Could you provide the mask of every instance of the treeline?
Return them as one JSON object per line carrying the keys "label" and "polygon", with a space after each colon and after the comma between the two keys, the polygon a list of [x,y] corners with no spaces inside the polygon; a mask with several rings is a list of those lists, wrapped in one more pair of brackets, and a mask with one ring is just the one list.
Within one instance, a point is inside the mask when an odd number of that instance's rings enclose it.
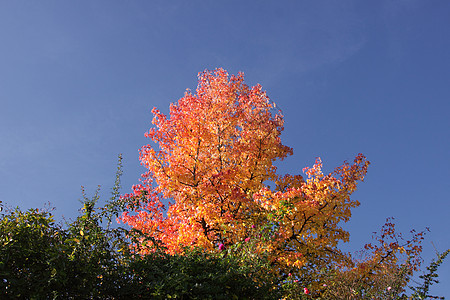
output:
{"label": "treeline", "polygon": [[[122,172],[121,155],[119,161],[115,184],[112,190],[112,196],[103,207],[98,207],[100,186],[92,198],[87,197],[82,187],[82,207],[75,221],[62,225],[55,222],[50,210],[30,209],[24,212],[18,208],[5,208],[0,201],[2,211],[0,225],[0,299],[279,299],[281,295],[276,279],[266,271],[267,265],[261,257],[249,257],[243,250],[240,255],[230,255],[225,251],[218,254],[204,252],[199,249],[186,249],[183,255],[169,255],[153,238],[137,230],[124,228],[113,224],[125,205],[120,196],[120,179]],[[154,246],[150,252],[142,256],[140,249],[130,246],[151,241]]]}
{"label": "treeline", "polygon": [[[30,209],[24,212],[18,208],[11,209],[3,207],[0,223],[0,299],[283,299],[307,299],[311,296],[296,279],[290,278],[288,273],[281,277],[271,273],[268,260],[263,257],[253,255],[251,243],[238,245],[235,249],[225,249],[218,253],[186,248],[184,254],[169,255],[153,238],[133,229],[131,230],[112,224],[124,205],[118,193],[121,172],[120,165],[112,198],[102,207],[97,207],[98,192],[91,198],[86,197],[84,192],[81,212],[75,221],[63,225],[56,223],[49,209]],[[412,289],[412,295],[400,294],[391,294],[390,299],[424,299],[429,296],[429,288],[436,280],[438,267],[449,251],[442,253],[428,268],[428,274],[421,276],[423,283]],[[152,250],[140,255],[144,251],[129,246],[131,245],[148,244],[149,240],[153,245]],[[356,295],[351,299],[365,299],[364,294]]]}
{"label": "treeline", "polygon": [[187,250],[184,255],[168,255],[161,248],[142,256],[129,247],[131,240],[144,237],[141,233],[118,227],[112,228],[106,218],[110,212],[104,208],[95,208],[95,201],[84,201],[82,213],[75,221],[63,227],[55,222],[53,217],[49,211],[34,209],[23,211],[17,208],[5,211],[2,215],[0,223],[0,299],[171,299],[278,299],[280,291],[273,289],[274,279],[264,272],[264,265],[256,259],[249,264],[242,264],[239,257],[225,254],[214,255],[196,250]]}

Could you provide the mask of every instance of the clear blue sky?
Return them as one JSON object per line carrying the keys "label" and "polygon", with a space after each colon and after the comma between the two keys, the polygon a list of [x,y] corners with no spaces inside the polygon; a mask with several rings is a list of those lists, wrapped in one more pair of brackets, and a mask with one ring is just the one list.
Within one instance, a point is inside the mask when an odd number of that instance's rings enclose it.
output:
{"label": "clear blue sky", "polygon": [[[433,242],[440,252],[450,247],[450,208],[449,203],[450,157],[450,1],[103,1],[0,1],[0,200],[9,205],[23,208],[42,207],[47,201],[56,207],[55,216],[74,218],[80,205],[80,186],[84,185],[91,196],[99,183],[107,193],[112,187],[118,153],[124,153],[123,192],[128,192],[144,170],[138,162],[138,149],[148,142],[143,135],[151,126],[151,109],[155,106],[167,113],[170,103],[178,100],[187,88],[196,89],[197,72],[222,66],[231,73],[244,72],[249,85],[260,83],[285,114],[284,143],[294,148],[294,155],[279,165],[283,172],[300,173],[303,167],[312,165],[317,156],[321,157],[327,172],[362,151],[372,163],[368,175],[354,196],[362,203],[347,226],[352,234],[350,249],[361,247],[384,222],[386,217],[394,217],[401,230],[431,228],[424,245],[426,263],[434,256]],[[432,290],[450,298],[450,261],[440,268],[441,285]]]}

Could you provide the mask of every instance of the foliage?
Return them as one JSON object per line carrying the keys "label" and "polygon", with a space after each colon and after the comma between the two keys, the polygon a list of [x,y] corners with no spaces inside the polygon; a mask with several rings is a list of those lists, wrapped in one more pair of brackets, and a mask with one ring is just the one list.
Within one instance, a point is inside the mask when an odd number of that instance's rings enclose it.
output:
{"label": "foliage", "polygon": [[[305,176],[278,174],[274,162],[292,154],[292,149],[282,144],[280,138],[284,121],[281,113],[258,84],[251,88],[244,83],[243,74],[231,77],[222,69],[199,73],[199,83],[195,96],[189,91],[175,104],[171,105],[169,118],[154,108],[153,128],[146,134],[160,149],[155,149],[149,145],[142,147],[140,160],[149,171],[143,174],[141,184],[134,186],[131,194],[120,196],[121,155],[111,198],[102,207],[98,207],[100,186],[92,198],[87,197],[82,186],[82,210],[76,220],[63,226],[56,224],[49,211],[33,209],[24,212],[17,208],[4,213],[0,221],[0,297],[32,299],[124,299],[136,298],[161,299],[423,299],[429,296],[429,287],[436,282],[436,270],[450,250],[443,253],[427,268],[429,272],[421,277],[425,283],[412,289],[413,293],[409,298],[404,291],[421,262],[423,232],[412,231],[409,240],[396,232],[392,219],[387,219],[379,234],[373,234],[374,242],[366,245],[357,255],[342,252],[337,244],[348,241],[350,235],[341,226],[351,218],[351,210],[360,204],[350,197],[366,174],[369,163],[362,154],[358,154],[352,163],[345,162],[328,175],[322,173],[322,161],[318,158],[313,166],[303,170]],[[131,230],[111,224],[122,213],[119,220],[131,226]]]}
{"label": "foliage", "polygon": [[[158,299],[167,299],[171,298],[178,299],[279,299],[280,295],[268,279],[271,277],[254,270],[250,265],[242,264],[233,256],[221,256],[206,253],[198,249],[194,250],[186,250],[185,255],[171,255],[162,252],[146,254],[133,261],[129,267],[134,270],[130,293],[140,295],[145,298]],[[123,296],[129,296],[123,292]]]}
{"label": "foliage", "polygon": [[396,233],[392,219],[387,219],[386,223],[379,234],[375,234],[374,237],[376,244],[367,244],[363,250],[359,252],[359,257],[352,259],[351,268],[337,269],[332,269],[324,283],[325,286],[321,287],[321,296],[327,299],[396,299],[405,292],[405,288],[413,273],[421,262],[420,259],[421,248],[420,243],[423,239],[424,232],[411,232],[412,237],[408,240],[404,239],[401,234]]}
{"label": "foliage", "polygon": [[[156,251],[143,255],[134,255],[123,241],[124,236],[117,235],[110,240],[110,244],[105,243],[105,237],[111,232],[98,225],[99,217],[95,213],[95,207],[91,206],[92,210],[86,208],[80,217],[64,229],[53,222],[53,218],[49,212],[32,209],[25,212],[15,209],[3,215],[0,223],[1,237],[0,260],[1,298],[48,299],[68,299],[72,298],[113,299],[145,298],[160,299],[280,299],[283,294],[285,299],[424,299],[431,297],[428,293],[430,285],[437,282],[437,268],[448,254],[449,250],[439,255],[438,260],[428,267],[429,273],[423,276],[424,284],[416,288],[412,288],[415,292],[412,296],[408,297],[395,287],[395,282],[404,280],[404,270],[380,273],[374,278],[382,282],[371,281],[372,290],[367,290],[369,282],[359,281],[345,273],[329,277],[328,286],[322,286],[322,294],[318,295],[317,291],[305,290],[304,284],[295,275],[289,274],[281,284],[280,279],[270,275],[268,261],[253,252],[258,235],[216,253],[207,253],[198,248],[191,250],[185,248],[184,255],[170,255],[162,251]],[[80,236],[85,238],[89,243],[80,240]],[[115,251],[110,247],[115,244]]]}
{"label": "foliage", "polygon": [[83,192],[83,205],[82,214],[73,222],[64,227],[55,223],[50,212],[45,210],[31,209],[25,212],[17,208],[2,215],[0,223],[0,237],[1,247],[0,254],[1,298],[13,298],[36,299],[46,298],[55,299],[82,298],[110,298],[125,281],[126,256],[117,251],[118,247],[128,249],[128,242],[125,233],[119,229],[104,229],[101,225],[104,211],[95,211],[95,204],[98,199],[98,192],[92,199],[88,199]]}
{"label": "foliage", "polygon": [[[185,246],[197,246],[211,250],[220,244],[228,245],[233,244],[246,238],[249,225],[258,222],[258,216],[252,213],[260,209],[260,205],[251,199],[252,195],[261,189],[265,180],[275,178],[275,167],[271,164],[276,159],[285,157],[293,150],[281,144],[279,136],[283,128],[283,121],[280,114],[272,115],[271,110],[275,108],[259,85],[251,89],[243,83],[243,74],[233,77],[229,80],[224,70],[218,70],[213,74],[206,72],[200,75],[200,82],[196,96],[187,91],[184,97],[170,107],[171,115],[169,119],[155,108],[153,122],[158,128],[151,128],[146,135],[159,145],[161,151],[156,151],[150,146],[144,146],[141,151],[141,162],[150,170],[144,176],[143,185],[134,186],[134,194],[128,196],[130,203],[139,205],[133,208],[137,215],[124,214],[123,221],[143,231],[148,232],[164,243],[170,253],[180,253]],[[170,205],[166,216],[163,212],[162,199],[174,199]],[[158,184],[154,189],[153,183]]]}
{"label": "foliage", "polygon": [[17,208],[3,214],[0,223],[0,298],[47,299],[130,299],[138,297],[156,299],[274,299],[279,298],[268,273],[263,273],[264,263],[261,259],[247,260],[241,257],[219,253],[215,255],[202,253],[198,250],[185,252],[185,255],[169,255],[158,249],[145,255],[138,255],[129,248],[130,243],[138,238],[152,240],[152,237],[145,236],[136,230],[129,231],[119,227],[111,228],[111,220],[121,208],[121,199],[117,196],[120,185],[121,166],[120,159],[113,196],[104,207],[96,207],[99,197],[99,188],[92,198],[88,198],[83,191],[81,215],[74,221],[67,224],[66,228],[55,223],[49,211],[33,209],[23,212]]}
{"label": "foliage", "polygon": [[442,264],[444,260],[450,252],[450,249],[448,249],[442,253],[437,253],[437,260],[431,262],[431,264],[427,267],[428,273],[420,276],[423,282],[420,286],[414,287],[410,287],[414,292],[411,297],[413,299],[428,299],[426,298],[435,299],[446,299],[443,297],[429,295],[429,290],[432,284],[440,282],[437,279],[438,276],[437,271],[438,267]]}
{"label": "foliage", "polygon": [[[199,247],[208,252],[217,252],[234,247],[251,237],[254,241],[252,252],[268,258],[272,270],[280,279],[280,285],[289,275],[309,291],[309,297],[333,294],[331,282],[336,284],[344,279],[357,285],[357,292],[366,295],[374,293],[373,282],[386,274],[403,273],[402,281],[396,282],[400,291],[407,283],[409,274],[420,264],[421,241],[423,233],[413,234],[410,241],[401,241],[401,236],[395,233],[394,226],[388,220],[376,245],[366,244],[364,257],[358,260],[338,249],[338,243],[348,241],[349,233],[342,228],[342,224],[350,219],[352,209],[360,204],[350,197],[364,177],[370,163],[359,153],[351,164],[346,162],[329,174],[323,174],[320,157],[312,167],[303,169],[305,176],[278,174],[274,162],[285,158],[292,153],[292,149],[282,144],[280,137],[284,123],[282,114],[259,85],[250,87],[245,84],[243,73],[230,77],[224,69],[200,72],[196,95],[187,90],[183,98],[170,106],[169,117],[154,108],[153,127],[146,134],[158,148],[147,145],[141,148],[140,161],[149,170],[142,175],[141,184],[133,186],[133,192],[122,197],[128,208],[120,218],[123,222],[153,237],[164,245],[168,254],[183,253],[187,247]],[[141,240],[138,244],[140,253],[152,252],[153,244]]]}
{"label": "foliage", "polygon": [[41,295],[49,294],[56,289],[55,285],[64,284],[63,282],[55,271],[56,268],[62,268],[65,262],[58,259],[63,252],[59,228],[53,226],[54,222],[52,217],[49,213],[31,209],[25,212],[16,209],[3,216],[0,222],[0,275],[1,277],[0,286],[3,296],[7,295],[11,297],[26,298],[30,299],[35,298]]}

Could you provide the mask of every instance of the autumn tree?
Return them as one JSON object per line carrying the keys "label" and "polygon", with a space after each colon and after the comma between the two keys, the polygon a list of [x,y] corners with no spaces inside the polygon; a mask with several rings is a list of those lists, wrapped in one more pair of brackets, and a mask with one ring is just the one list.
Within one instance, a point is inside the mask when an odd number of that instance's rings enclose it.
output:
{"label": "autumn tree", "polygon": [[[274,112],[275,107],[259,85],[251,88],[244,84],[243,74],[229,78],[224,70],[219,69],[214,72],[206,71],[199,76],[199,85],[195,96],[188,90],[184,97],[170,107],[170,119],[155,108],[152,111],[155,116],[152,123],[157,126],[145,134],[160,146],[158,151],[149,145],[142,147],[140,158],[142,163],[149,171],[143,175],[143,184],[135,186],[133,196],[141,199],[140,206],[136,209],[137,215],[124,214],[123,220],[133,226],[152,233],[174,252],[180,251],[182,246],[197,245],[207,249],[212,249],[223,243],[227,246],[248,237],[251,225],[261,225],[265,209],[252,197],[265,187],[265,181],[277,179],[276,168],[272,163],[277,159],[282,159],[292,153],[292,149],[281,143],[280,136],[283,126],[283,118],[279,112]],[[166,217],[163,213],[163,198],[170,201]]]}
{"label": "autumn tree", "polygon": [[[132,193],[123,196],[129,207],[121,217],[122,222],[152,236],[166,248],[168,253],[182,253],[185,247],[199,247],[207,251],[220,251],[253,240],[254,252],[268,255],[274,270],[282,276],[291,275],[309,286],[317,286],[323,282],[325,277],[338,270],[359,270],[360,266],[347,254],[339,251],[338,243],[348,241],[350,234],[341,227],[351,216],[351,210],[359,205],[358,201],[350,198],[358,183],[364,179],[369,163],[362,154],[358,154],[352,163],[345,163],[329,174],[322,174],[322,161],[318,158],[313,166],[303,170],[304,175],[283,175],[278,173],[274,163],[294,153],[291,148],[282,144],[280,137],[284,122],[281,112],[269,98],[260,85],[250,87],[244,83],[244,74],[229,76],[224,69],[200,72],[198,86],[194,95],[189,89],[178,102],[171,104],[168,117],[153,107],[153,127],[145,134],[154,143],[142,147],[140,154],[141,163],[149,170],[142,175],[141,184],[135,185]],[[379,247],[372,246],[372,253],[364,263],[375,267],[386,262],[396,264],[396,253],[414,250],[410,244],[397,244],[388,249],[383,245]],[[361,277],[367,278],[372,272],[360,271]],[[148,243],[148,252],[152,245]]]}

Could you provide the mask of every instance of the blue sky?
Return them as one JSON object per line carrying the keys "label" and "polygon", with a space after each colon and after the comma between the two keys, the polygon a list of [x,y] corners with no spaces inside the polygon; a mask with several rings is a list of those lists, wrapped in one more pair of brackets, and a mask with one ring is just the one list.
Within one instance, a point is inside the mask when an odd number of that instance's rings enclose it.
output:
{"label": "blue sky", "polygon": [[[278,165],[283,173],[300,173],[303,167],[313,165],[316,156],[321,156],[326,171],[331,171],[345,160],[351,161],[358,152],[364,153],[372,163],[365,181],[354,195],[361,202],[347,226],[352,236],[349,250],[361,247],[388,217],[393,217],[402,231],[431,229],[424,244],[426,262],[433,258],[435,246],[440,252],[450,247],[449,183],[450,175],[450,103],[450,1],[382,1],[71,1],[1,1],[0,10],[0,200],[10,206],[41,207],[48,201],[55,207],[57,219],[75,217],[80,206],[80,186],[84,185],[91,196],[99,184],[106,195],[112,187],[118,154],[124,154],[123,192],[128,192],[144,170],[138,162],[138,149],[149,142],[143,135],[151,126],[151,109],[155,106],[167,113],[169,104],[182,97],[186,88],[196,89],[198,71],[221,67],[233,74],[244,71],[248,85],[261,84],[285,115],[284,143],[294,148],[294,155]],[[441,295],[450,296],[450,265],[448,261],[439,269],[441,284],[432,290]]]}

